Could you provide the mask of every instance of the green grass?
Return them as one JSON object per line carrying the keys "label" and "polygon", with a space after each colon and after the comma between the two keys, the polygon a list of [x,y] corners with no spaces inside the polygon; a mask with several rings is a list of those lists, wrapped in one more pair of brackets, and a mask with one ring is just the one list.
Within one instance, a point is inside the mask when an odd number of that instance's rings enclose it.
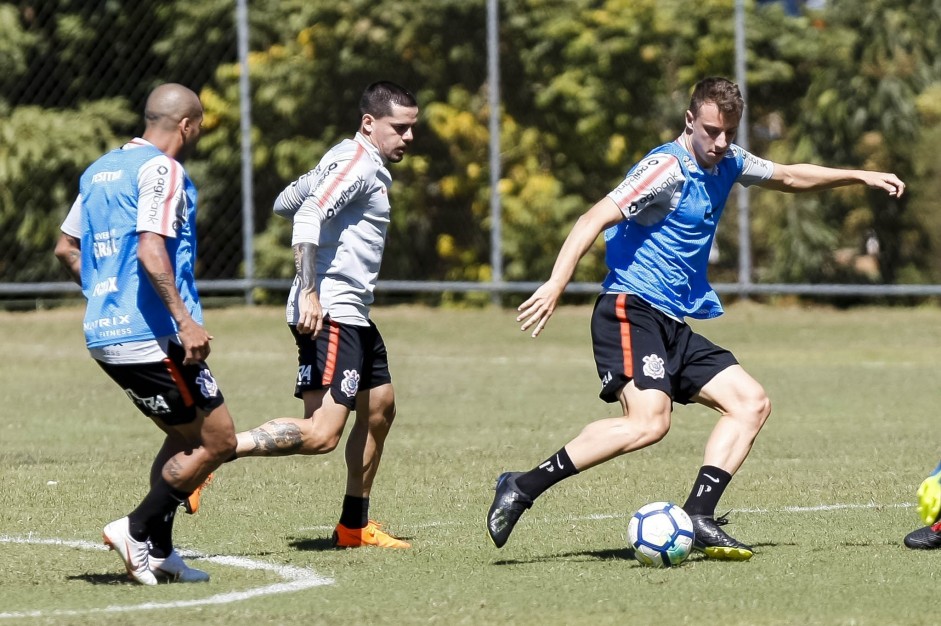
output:
{"label": "green grass", "polygon": [[[758,548],[755,558],[745,563],[713,562],[694,556],[675,570],[649,570],[624,557],[628,514],[649,500],[684,500],[715,416],[703,407],[676,407],[673,430],[661,443],[590,470],[550,490],[522,519],[508,545],[499,551],[488,542],[483,523],[498,472],[530,468],[561,447],[589,421],[618,411],[598,400],[585,307],[561,308],[538,341],[519,331],[511,311],[450,311],[403,307],[373,311],[389,346],[399,409],[372,498],[372,514],[415,545],[411,551],[331,550],[328,542],[343,493],[345,471],[341,450],[318,458],[243,459],[220,469],[198,515],[178,517],[176,539],[181,548],[260,563],[309,569],[334,584],[220,604],[138,609],[267,587],[284,581],[274,572],[196,560],[214,578],[208,585],[141,587],[126,584],[117,557],[89,547],[99,542],[101,526],[133,508],[145,492],[147,469],[160,441],[158,432],[89,359],[82,343],[79,309],[0,315],[2,400],[0,413],[0,623],[63,624],[306,624],[574,624],[654,623],[785,624],[935,624],[941,553],[906,551],[900,539],[919,524],[913,508],[915,488],[939,456],[937,367],[941,348],[941,310],[868,308],[844,312],[742,304],[718,320],[694,325],[714,341],[731,349],[768,391],[775,408],[750,457],[727,491],[721,505],[732,509],[730,533]],[[215,337],[210,363],[241,430],[301,409],[291,395],[296,360],[281,308],[209,310],[206,324]],[[62,540],[86,542],[77,547],[11,541]]]}

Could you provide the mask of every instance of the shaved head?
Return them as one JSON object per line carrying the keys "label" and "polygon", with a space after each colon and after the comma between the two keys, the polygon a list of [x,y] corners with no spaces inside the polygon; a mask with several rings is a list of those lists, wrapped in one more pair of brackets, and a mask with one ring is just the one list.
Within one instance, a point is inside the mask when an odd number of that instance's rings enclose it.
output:
{"label": "shaved head", "polygon": [[202,106],[196,93],[182,85],[174,83],[167,83],[155,88],[148,97],[145,107],[145,119],[148,128],[155,127],[165,130],[173,129],[183,118],[201,119],[203,112]]}
{"label": "shaved head", "polygon": [[203,118],[203,109],[197,94],[185,86],[174,83],[168,83],[159,86],[150,93],[145,105],[145,130],[143,138],[156,146],[166,154],[181,161],[193,151],[200,137]]}

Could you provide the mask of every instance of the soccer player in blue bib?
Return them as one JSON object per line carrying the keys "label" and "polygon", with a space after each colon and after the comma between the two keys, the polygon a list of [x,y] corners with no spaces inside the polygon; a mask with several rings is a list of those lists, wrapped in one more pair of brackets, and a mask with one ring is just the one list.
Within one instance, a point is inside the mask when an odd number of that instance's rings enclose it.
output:
{"label": "soccer player in blue bib", "polygon": [[810,191],[860,183],[897,197],[902,195],[905,185],[894,174],[829,168],[810,164],[781,165],[756,157],[733,143],[745,104],[736,84],[715,76],[700,81],[693,90],[682,134],[674,141],[655,148],[629,171],[622,183],[578,219],[560,250],[549,280],[519,307],[518,322],[535,337],[545,328],[580,259],[603,232],[609,271],[591,317],[591,334],[603,401],[620,403],[624,415],[591,422],[573,440],[530,471],[501,473],[487,519],[488,532],[496,547],[503,547],[520,517],[539,495],[561,480],[613,458],[658,442],[669,432],[673,403],[698,403],[716,410],[720,416],[707,442],[703,462],[684,507],[692,519],[696,535],[695,548],[713,559],[744,560],[753,556],[752,548],[730,536],[721,528],[728,520],[714,517],[718,501],[746,457],[772,409],[764,388],[739,365],[732,353],[691,330],[685,318],[708,319],[722,315],[722,305],[707,280],[707,265],[719,218],[734,183],[791,192]]}
{"label": "soccer player in blue bib", "polygon": [[188,566],[173,547],[172,530],[175,512],[193,496],[215,468],[235,453],[236,441],[234,425],[217,384],[205,362],[209,354],[211,337],[205,328],[194,276],[196,248],[196,188],[181,164],[199,140],[203,111],[198,95],[180,84],[165,84],[156,88],[146,100],[144,134],[99,158],[81,176],[80,193],[61,228],[56,255],[81,286],[87,303],[83,326],[88,350],[99,366],[119,385],[131,401],[167,435],[151,467],[151,490],[133,512],[104,526],[104,541],[119,554],[132,580],[154,586],[160,578],[189,582],[207,581],[208,574]]}

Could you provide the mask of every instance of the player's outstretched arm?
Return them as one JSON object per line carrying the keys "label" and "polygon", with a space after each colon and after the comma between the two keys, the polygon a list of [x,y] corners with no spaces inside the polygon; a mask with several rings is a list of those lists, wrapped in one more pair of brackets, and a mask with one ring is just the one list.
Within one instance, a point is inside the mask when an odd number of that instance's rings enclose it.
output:
{"label": "player's outstretched arm", "polygon": [[624,216],[613,200],[605,196],[578,219],[566,239],[558,255],[550,279],[538,288],[533,295],[518,307],[519,314],[515,321],[522,322],[521,330],[525,331],[534,326],[532,337],[536,337],[540,334],[557,306],[558,301],[572,277],[578,263],[591,247],[602,231],[622,220]]}
{"label": "player's outstretched arm", "polygon": [[906,185],[893,173],[832,168],[807,163],[786,165],[774,163],[774,172],[771,178],[758,184],[763,187],[788,192],[798,192],[820,190],[856,184],[864,184],[872,188],[885,190],[891,197],[902,197]]}

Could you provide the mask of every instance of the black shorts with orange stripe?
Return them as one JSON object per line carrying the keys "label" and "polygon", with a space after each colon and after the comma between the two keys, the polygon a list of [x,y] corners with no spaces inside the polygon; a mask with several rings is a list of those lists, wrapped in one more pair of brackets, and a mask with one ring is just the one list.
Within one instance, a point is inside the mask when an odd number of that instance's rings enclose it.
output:
{"label": "black shorts with orange stripe", "polygon": [[171,341],[168,346],[166,358],[161,361],[149,363],[117,365],[95,360],[99,365],[124,391],[141,412],[150,417],[169,425],[191,424],[197,417],[197,410],[209,412],[225,403],[224,398],[206,363],[202,362],[191,365],[183,365],[186,350],[180,345]]}
{"label": "black shorts with orange stripe", "polygon": [[655,309],[645,301],[633,294],[619,293],[609,293],[598,296],[592,315],[591,330],[595,362],[602,385],[600,396],[606,402],[618,402],[621,390],[632,379],[638,389],[658,389],[670,396],[673,401],[687,405],[701,389],[721,371],[738,363],[730,351],[720,347],[695,332],[688,326]]}
{"label": "black shorts with orange stripe", "polygon": [[295,396],[301,399],[303,392],[329,388],[335,401],[353,410],[358,392],[391,383],[386,346],[375,324],[370,321],[368,326],[357,326],[338,323],[326,317],[320,334],[313,340],[309,334],[300,334],[294,325],[289,325],[298,348],[298,372],[295,389]]}

